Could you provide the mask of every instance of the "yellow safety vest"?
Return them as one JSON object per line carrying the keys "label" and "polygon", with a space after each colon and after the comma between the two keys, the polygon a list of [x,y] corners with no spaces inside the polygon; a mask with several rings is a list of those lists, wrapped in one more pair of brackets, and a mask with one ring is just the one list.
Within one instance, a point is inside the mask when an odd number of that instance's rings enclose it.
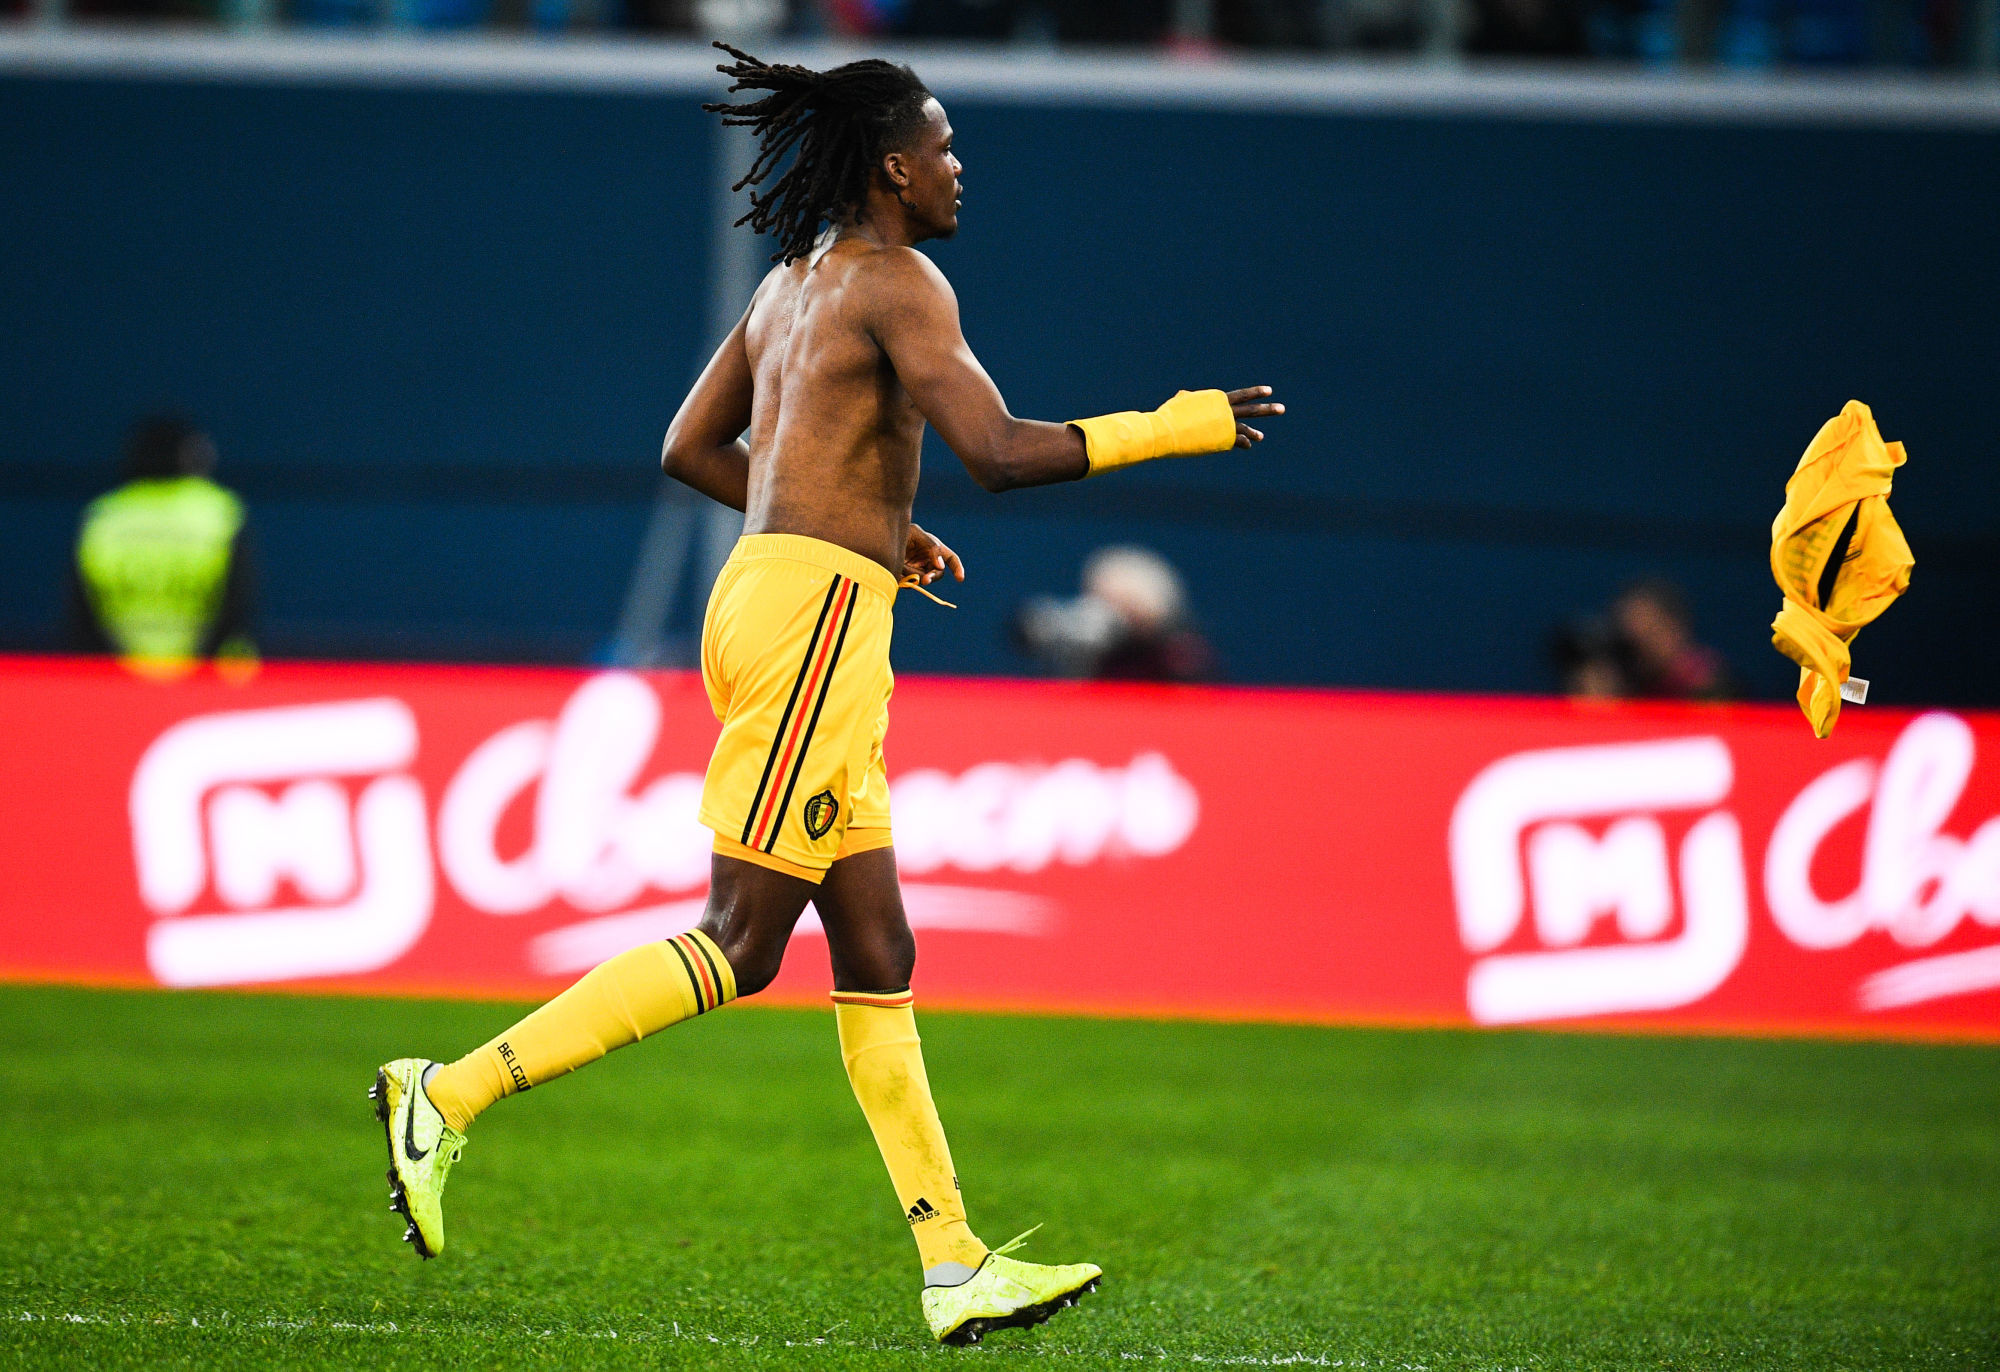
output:
{"label": "yellow safety vest", "polygon": [[135,480],[97,499],[86,509],[75,554],[84,589],[98,620],[120,655],[137,663],[167,667],[192,664],[222,603],[233,542],[244,521],[244,509],[235,494],[199,476]]}

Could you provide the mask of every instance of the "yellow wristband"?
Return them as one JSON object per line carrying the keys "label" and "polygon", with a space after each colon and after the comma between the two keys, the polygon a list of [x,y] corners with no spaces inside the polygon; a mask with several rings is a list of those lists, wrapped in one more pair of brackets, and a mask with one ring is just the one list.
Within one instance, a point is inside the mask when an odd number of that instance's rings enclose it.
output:
{"label": "yellow wristband", "polygon": [[1085,436],[1090,475],[1162,457],[1199,455],[1231,449],[1236,443],[1236,420],[1225,393],[1217,388],[1195,392],[1181,391],[1154,412],[1120,412],[1069,422]]}

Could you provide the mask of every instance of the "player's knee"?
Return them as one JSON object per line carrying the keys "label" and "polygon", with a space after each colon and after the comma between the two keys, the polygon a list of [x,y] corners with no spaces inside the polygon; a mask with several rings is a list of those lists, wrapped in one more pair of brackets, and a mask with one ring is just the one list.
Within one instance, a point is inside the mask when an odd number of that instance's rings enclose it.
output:
{"label": "player's knee", "polygon": [[860,986],[856,989],[887,990],[909,987],[913,974],[916,954],[914,936],[906,925],[898,928],[880,931],[860,948],[851,973]]}
{"label": "player's knee", "polygon": [[902,925],[890,937],[884,955],[888,965],[885,970],[891,974],[891,978],[886,984],[895,987],[911,985],[916,959],[916,948],[914,935],[907,925]]}
{"label": "player's knee", "polygon": [[738,998],[753,995],[770,985],[779,972],[790,933],[789,924],[780,931],[772,930],[765,922],[740,918],[714,918],[712,913],[702,926],[729,964]]}
{"label": "player's knee", "polygon": [[721,943],[723,954],[729,961],[739,998],[753,995],[769,986],[775,979],[781,967],[785,948],[784,941],[754,936],[746,936]]}

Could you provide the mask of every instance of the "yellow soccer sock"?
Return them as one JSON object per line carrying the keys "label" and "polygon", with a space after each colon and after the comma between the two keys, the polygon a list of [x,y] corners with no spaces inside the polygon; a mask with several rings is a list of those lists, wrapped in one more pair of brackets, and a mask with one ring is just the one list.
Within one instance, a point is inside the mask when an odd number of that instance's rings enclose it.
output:
{"label": "yellow soccer sock", "polygon": [[841,1050],[852,1087],[875,1137],[918,1246],[928,1285],[954,1285],[970,1277],[989,1252],[968,1226],[953,1163],[929,1087],[909,991],[883,993],[833,992]]}
{"label": "yellow soccer sock", "polygon": [[478,1114],[499,1099],[560,1076],[653,1033],[735,999],[734,972],[716,944],[698,929],[669,940],[633,948],[600,964],[571,987],[481,1048],[430,1073],[423,1089],[449,1125],[462,1132]]}

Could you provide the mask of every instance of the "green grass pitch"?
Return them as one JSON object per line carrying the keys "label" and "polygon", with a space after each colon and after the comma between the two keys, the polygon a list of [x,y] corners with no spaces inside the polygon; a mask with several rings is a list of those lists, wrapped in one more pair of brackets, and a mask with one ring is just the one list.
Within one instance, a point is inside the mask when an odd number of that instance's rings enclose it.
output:
{"label": "green grass pitch", "polygon": [[1115,1022],[934,1014],[924,1018],[929,1064],[977,1229],[992,1243],[1043,1220],[1023,1257],[1101,1262],[1105,1289],[1045,1327],[962,1351],[931,1346],[917,1311],[915,1252],[840,1066],[830,1013],[743,1008],[697,1021],[496,1109],[478,1123],[451,1187],[448,1252],[420,1265],[387,1207],[382,1143],[363,1096],[376,1061],[408,1052],[453,1054],[504,1026],[511,1006],[15,987],[0,994],[0,1364],[68,1366],[937,1366],[1330,1365],[1357,1369],[2000,1367],[2000,1051],[1976,1047]]}

